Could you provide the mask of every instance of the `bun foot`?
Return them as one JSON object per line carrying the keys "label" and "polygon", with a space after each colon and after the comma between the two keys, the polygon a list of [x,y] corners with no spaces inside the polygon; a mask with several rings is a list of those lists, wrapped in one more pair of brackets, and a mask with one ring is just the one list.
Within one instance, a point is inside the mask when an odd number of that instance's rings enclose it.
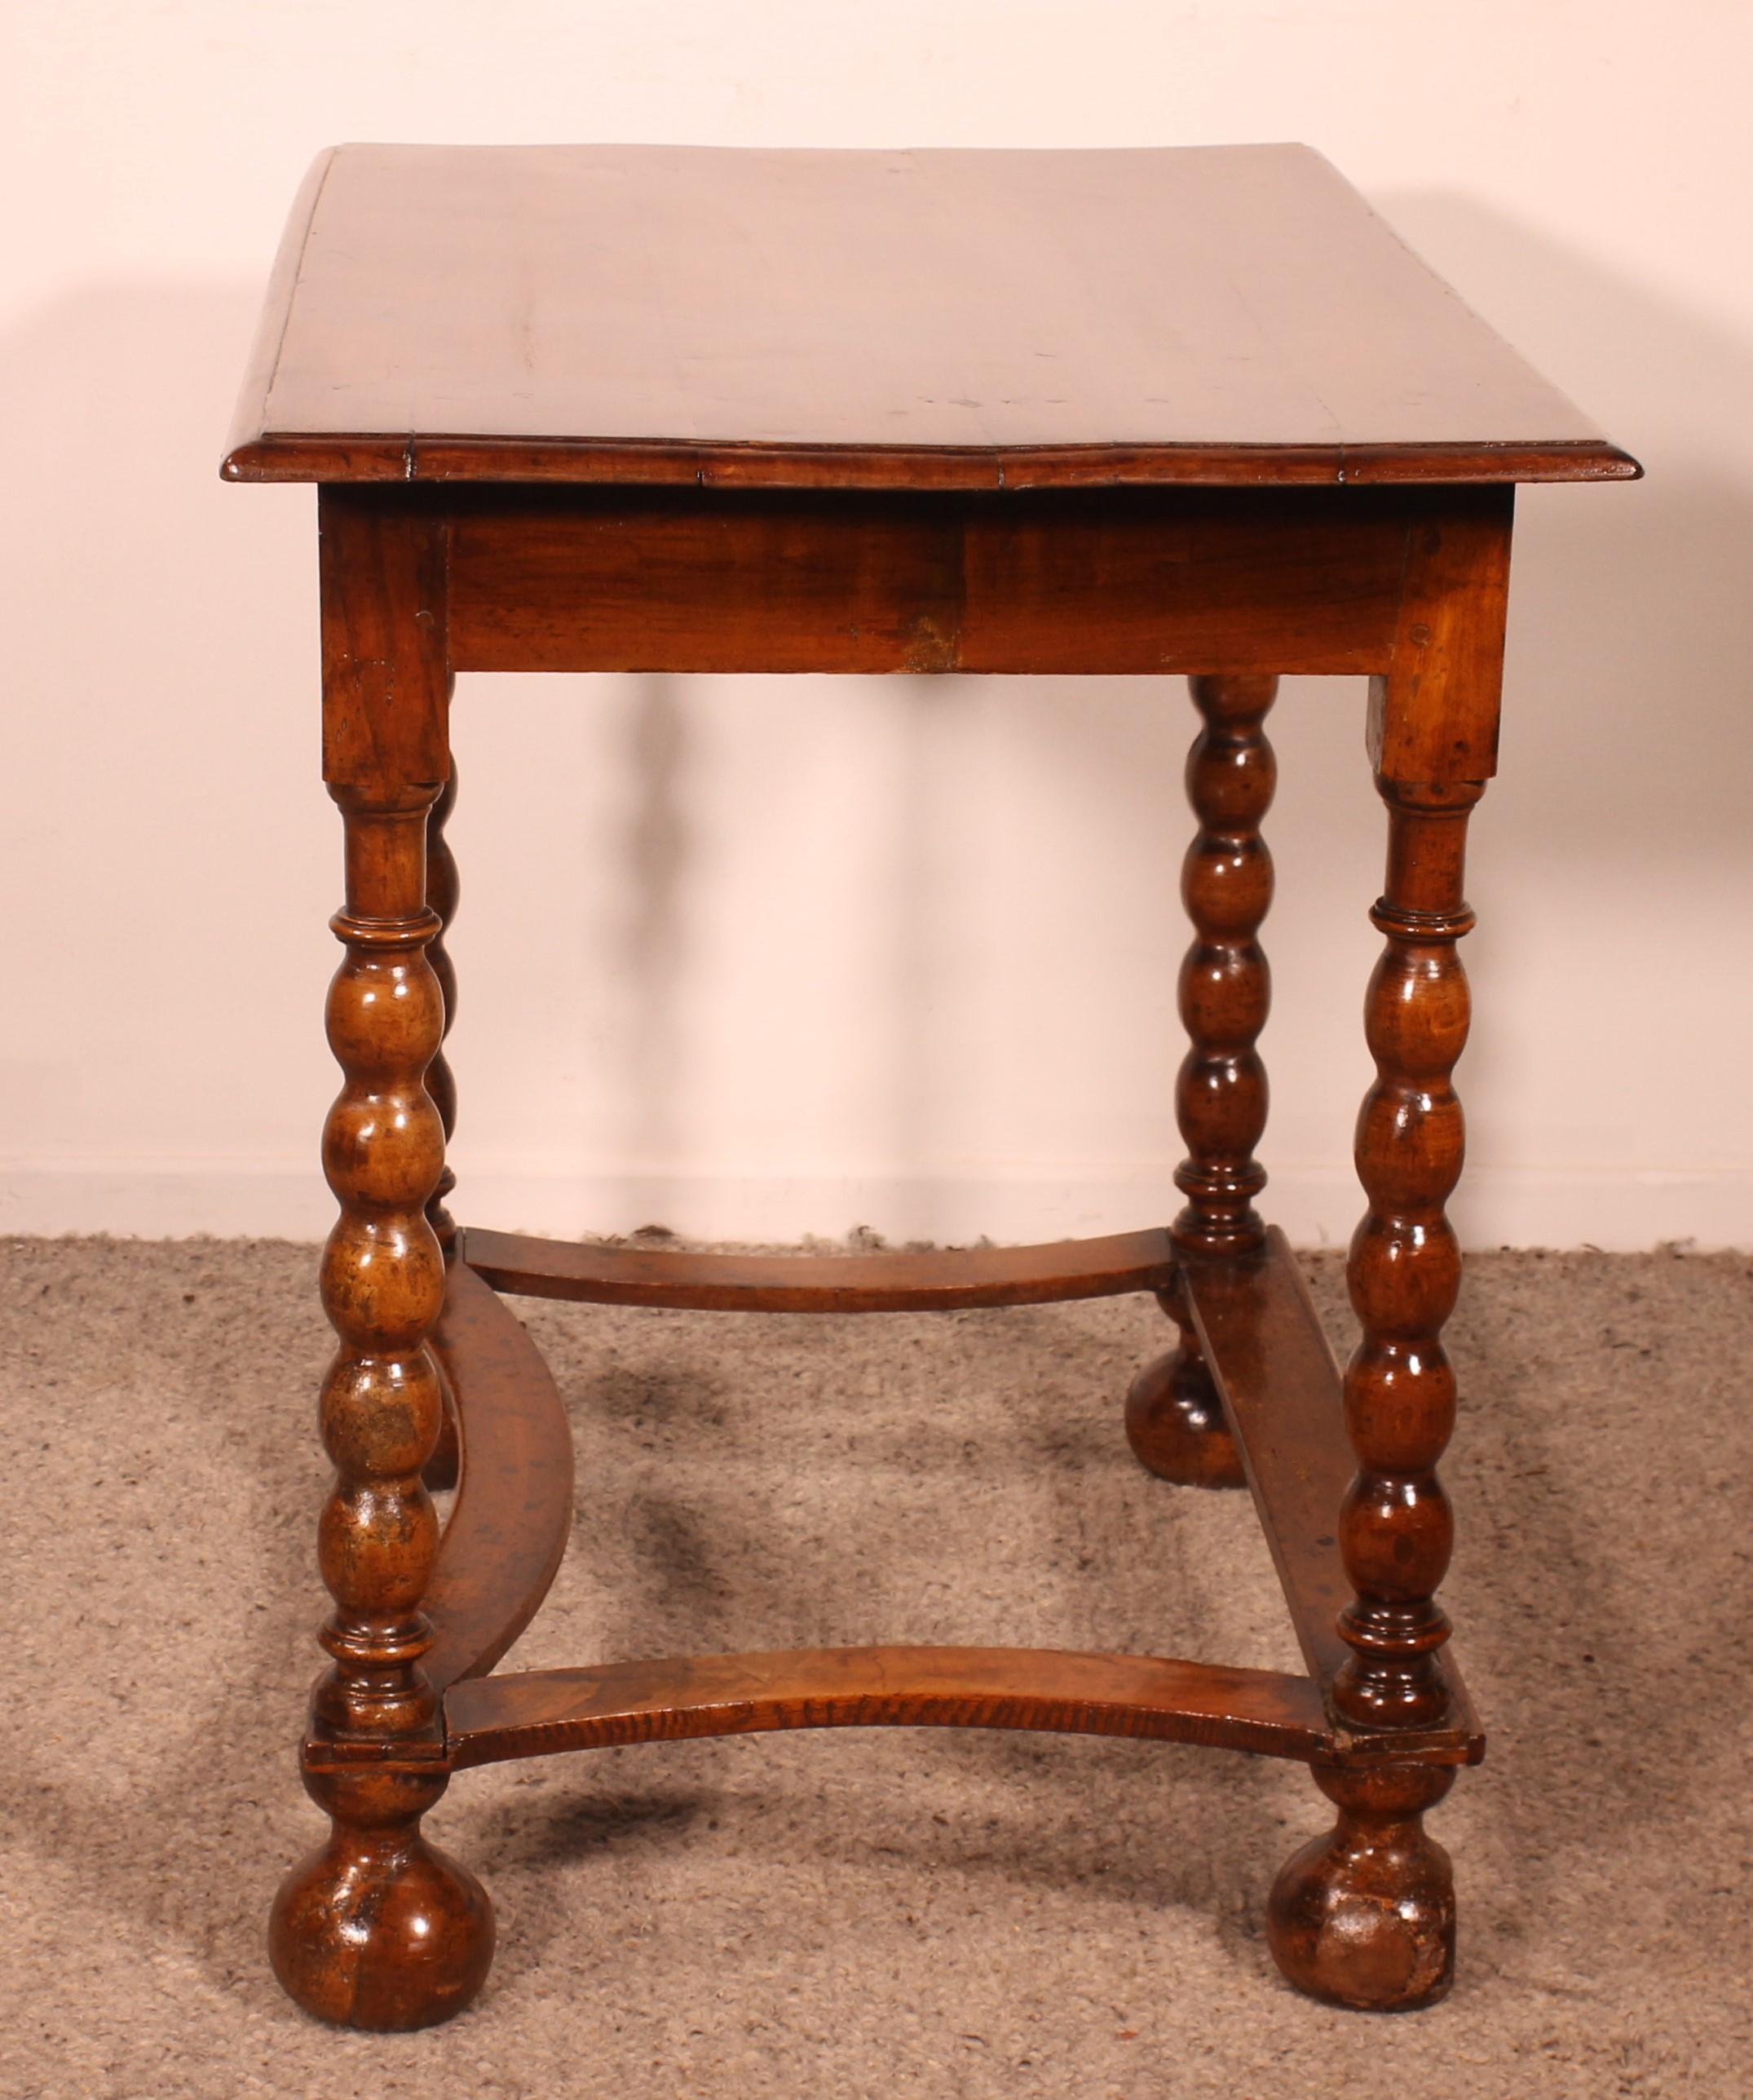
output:
{"label": "bun foot", "polygon": [[[348,1810],[371,1814],[372,1821],[335,1821],[329,1840],[296,1866],[280,1886],[270,1917],[269,1950],[274,1972],[285,1991],[304,2010],[328,2022],[378,2032],[413,2030],[443,2022],[464,2009],[479,1992],[492,1963],[495,1937],[492,1904],[484,1888],[468,1871],[420,1835],[417,1819],[444,1789],[444,1779],[412,1780],[385,1773],[341,1781],[349,1794],[402,1795],[395,1802],[348,1800]],[[328,1785],[310,1788],[326,1807]]]}
{"label": "bun foot", "polygon": [[1312,1997],[1345,2008],[1385,2012],[1415,2010],[1442,1999],[1452,1982],[1455,1925],[1453,1881],[1448,1855],[1422,1830],[1421,1814],[1444,1797],[1453,1781],[1453,1771],[1433,1766],[1345,1771],[1314,1766],[1313,1776],[1340,1810],[1334,1832],[1301,1848],[1283,1868],[1273,1886],[1268,1908],[1267,1940],[1279,1969],[1292,1985]]}
{"label": "bun foot", "polygon": [[1154,1474],[1178,1484],[1215,1488],[1245,1487],[1244,1470],[1208,1369],[1200,1355],[1184,1346],[1151,1362],[1134,1378],[1125,1400],[1124,1421],[1128,1444],[1141,1464]]}

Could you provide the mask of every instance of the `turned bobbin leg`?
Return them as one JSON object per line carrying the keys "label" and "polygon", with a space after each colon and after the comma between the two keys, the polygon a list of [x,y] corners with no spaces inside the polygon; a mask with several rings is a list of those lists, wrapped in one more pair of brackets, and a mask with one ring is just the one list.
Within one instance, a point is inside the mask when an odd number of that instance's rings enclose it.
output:
{"label": "turned bobbin leg", "polygon": [[421,1607],[437,1557],[439,1522],[422,1474],[436,1448],[443,1413],[439,1374],[428,1339],[445,1300],[444,1258],[427,1213],[444,1166],[444,1122],[424,1081],[442,1040],[445,1003],[427,953],[441,923],[426,893],[428,816],[448,774],[443,544],[426,512],[391,493],[324,490],[320,500],[325,681],[324,770],[346,828],[346,904],[333,923],[346,951],[327,1002],[329,1040],[344,1078],[325,1129],[324,1169],[341,1209],[321,1262],[322,1298],[338,1344],[322,1389],[320,1424],[336,1477],[318,1529],[319,1564],[335,1607],[320,1638],[333,1660],[313,1691],[303,1764],[307,1789],[332,1819],[329,1837],[287,1876],[273,1906],[268,1947],[277,1977],[301,2006],[325,2018],[373,2030],[419,2027],[460,2010],[482,1984],[493,1952],[492,1907],[474,1877],[425,1841],[420,1824],[448,1783],[439,1700],[422,1666],[433,1634]]}
{"label": "turned bobbin leg", "polygon": [[[1444,1209],[1463,1164],[1464,1118],[1450,1076],[1467,1038],[1470,998],[1455,943],[1473,924],[1462,890],[1466,819],[1483,791],[1482,783],[1411,784],[1378,780],[1390,816],[1388,885],[1371,917],[1387,941],[1368,991],[1366,1032],[1378,1074],[1358,1121],[1356,1159],[1369,1207],[1352,1243],[1347,1278],[1362,1333],[1345,1376],[1345,1411],[1358,1470],[1340,1516],[1340,1547],[1355,1594],[1339,1626],[1352,1651],[1333,1683],[1333,1703],[1342,1720],[1372,1729],[1433,1726],[1444,1720],[1449,1700],[1437,1654],[1450,1629],[1434,1595],[1450,1562],[1451,1509],[1435,1470],[1455,1422],[1455,1383],[1440,1336],[1459,1293],[1460,1251]],[[1445,1794],[1453,1776],[1443,1769],[1408,1765],[1315,1771],[1340,1814],[1335,1833],[1300,1852],[1281,1873],[1273,1894],[1268,1934],[1282,1970],[1304,1990],[1345,2005],[1411,2009],[1444,1994],[1452,1972],[1455,1903],[1446,1855],[1421,1833],[1420,1815]]]}
{"label": "turned bobbin leg", "polygon": [[[1183,864],[1182,896],[1195,933],[1181,970],[1178,1004],[1190,1042],[1177,1082],[1177,1122],[1190,1152],[1175,1177],[1188,1202],[1172,1228],[1177,1248],[1188,1253],[1238,1253],[1261,1242],[1264,1227],[1252,1205],[1266,1178],[1252,1156],[1265,1129],[1268,1098],[1265,1072],[1255,1046],[1269,1011],[1270,975],[1256,935],[1272,898],[1273,864],[1260,830],[1276,784],[1274,754],[1261,726],[1277,694],[1275,678],[1204,676],[1190,681],[1204,725],[1188,757],[1187,793],[1200,825]],[[1179,1483],[1227,1488],[1244,1484],[1241,1461],[1178,1284],[1159,1294],[1159,1304],[1179,1329],[1179,1346],[1141,1371],[1128,1394],[1124,1419],[1130,1446],[1148,1470]]]}
{"label": "turned bobbin leg", "polygon": [[410,1764],[439,1754],[438,1702],[420,1667],[431,1632],[419,1607],[437,1554],[438,1520],[422,1474],[437,1443],[443,1405],[437,1366],[426,1340],[444,1300],[444,1259],[425,1211],[443,1165],[443,1124],[422,1081],[443,1030],[443,997],[426,953],[439,921],[425,904],[425,831],[434,786],[394,791],[337,788],[347,833],[348,901],[334,923],[347,951],[329,997],[329,1039],[346,1079],[325,1130],[325,1169],[342,1208],[322,1262],[322,1298],[340,1342],[323,1389],[320,1422],[337,1478],[319,1530],[320,1565],[336,1608],[321,1638],[333,1661],[313,1694],[307,1789],[333,1819],[330,1839],[294,1869],[278,1893],[271,1925],[270,1952],[280,1983],[304,2008],[329,2019],[380,2030],[424,2026],[461,2009],[483,1982],[493,1947],[491,1906],[475,1878],[423,1840],[418,1824],[446,1784],[444,1771],[347,1770],[344,1752],[359,1742],[398,1749]]}
{"label": "turned bobbin leg", "polygon": [[[427,958],[439,986],[444,1008],[441,1044],[426,1073],[426,1088],[439,1111],[447,1147],[456,1128],[457,1083],[442,1046],[453,1023],[457,1003],[457,975],[444,939],[460,900],[460,880],[456,860],[444,832],[457,798],[457,776],[453,760],[451,772],[428,816],[426,835],[426,898],[440,925],[427,948]],[[423,1473],[426,1486],[436,1492],[455,1488],[460,1474],[460,1435],[455,1401],[440,1368],[443,1414],[438,1444]],[[453,1258],[457,1227],[446,1204],[457,1178],[447,1161],[426,1212],[447,1261]]]}

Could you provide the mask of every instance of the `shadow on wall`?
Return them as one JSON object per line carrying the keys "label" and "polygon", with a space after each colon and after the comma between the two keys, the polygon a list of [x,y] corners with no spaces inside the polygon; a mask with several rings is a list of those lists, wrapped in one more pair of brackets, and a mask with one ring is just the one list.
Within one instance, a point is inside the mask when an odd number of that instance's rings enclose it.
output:
{"label": "shadow on wall", "polygon": [[1753,584],[1753,344],[1467,199],[1422,192],[1380,200],[1393,224],[1538,366],[1555,375],[1646,468],[1645,482],[1615,490],[1526,490],[1519,497],[1517,577],[1505,714],[1503,789],[1543,798],[1527,820],[1566,855],[1733,859],[1753,879],[1753,836],[1746,820],[1753,788],[1746,608]]}
{"label": "shadow on wall", "polygon": [[[614,960],[632,988],[624,1063],[629,1152],[635,1157],[667,1163],[678,1155],[677,1097],[682,1078],[679,1057],[681,981],[687,961],[682,906],[687,892],[689,843],[681,776],[686,754],[686,726],[676,679],[660,673],[639,677],[625,749],[634,789],[622,842],[628,873],[620,948]],[[647,1182],[625,1188],[618,1214],[656,1226],[676,1213],[668,1190]]]}
{"label": "shadow on wall", "polygon": [[[1673,1151],[1649,1164],[1708,1167],[1748,1157],[1753,1131],[1721,1119],[1747,1046],[1740,982],[1750,962],[1746,909],[1753,895],[1753,758],[1745,617],[1753,563],[1753,342],[1473,201],[1446,193],[1417,192],[1378,199],[1390,222],[1536,365],[1554,376],[1645,466],[1646,480],[1619,489],[1539,488],[1520,493],[1499,780],[1481,808],[1471,893],[1481,919],[1467,956],[1479,991],[1473,1044],[1460,1074],[1479,1159],[1525,1154],[1541,1134],[1521,1112],[1511,1146],[1494,1142],[1495,1116],[1518,1085],[1514,1065],[1543,1051],[1543,1112],[1575,1090],[1595,1098],[1596,1125],[1672,1134]],[[1464,1241],[1476,1245],[1508,1236],[1477,1182],[1453,1205]],[[1523,1025],[1510,1051],[1508,1006],[1493,1001],[1499,977],[1518,1008],[1540,1001],[1540,1041]],[[1636,1134],[1605,1165],[1636,1159]],[[1565,984],[1554,981],[1554,960],[1574,966]]]}
{"label": "shadow on wall", "polygon": [[[0,343],[0,431],[8,460],[7,636],[14,696],[1,727],[12,794],[1,851],[11,895],[53,900],[15,921],[13,968],[52,999],[53,1016],[15,1009],[0,1076],[8,1121],[37,1150],[205,1161],[223,1147],[303,1165],[333,1083],[316,1019],[338,848],[316,772],[314,537],[308,490],[226,490],[215,469],[258,297],[256,286],[98,285],[67,294]],[[1477,1134],[1518,1085],[1490,988],[1541,906],[1543,871],[1672,895],[1672,943],[1640,956],[1606,912],[1564,935],[1596,959],[1588,1057],[1642,1088],[1637,1027],[1618,1030],[1652,967],[1693,955],[1692,1027],[1729,1037],[1717,928],[1698,920],[1696,876],[1753,895],[1743,609],[1753,569],[1753,475],[1743,432],[1753,355],[1733,334],[1463,198],[1420,193],[1384,199],[1389,219],[1646,463],[1638,487],[1523,494],[1502,777],[1476,825],[1477,1028],[1462,1078]],[[1178,774],[1194,720],[1177,689],[1133,679],[1016,681],[1002,696],[1005,768],[985,768],[1001,725],[988,680],[897,681],[897,762],[884,780],[894,837],[862,930],[837,920],[810,885],[748,939],[793,941],[816,913],[823,942],[862,941],[857,983],[881,1039],[887,1111],[846,1141],[928,1183],[952,1155],[1049,1176],[1080,1155],[1172,1161],[1178,864],[1188,829]],[[1283,882],[1269,935],[1286,1026],[1268,1033],[1314,1069],[1277,1083],[1296,1129],[1328,1129],[1336,1166],[1367,1074],[1358,1016],[1372,940],[1363,917],[1379,869],[1380,820],[1362,776],[1360,687],[1326,683],[1288,692],[1274,723],[1285,776],[1273,837]],[[589,847],[620,894],[625,1041],[591,1076],[634,1152],[669,1152],[700,1124],[672,1114],[683,1090],[710,1083],[691,1051],[686,984],[700,963],[709,864],[696,850],[691,802],[699,761],[687,687],[653,679],[638,689],[618,749],[630,820]],[[792,681],[749,718],[775,789],[749,823],[783,825],[793,746],[822,696]],[[783,1015],[765,1049],[793,1089],[813,1085],[863,1023],[848,1007],[795,1053]],[[977,850],[1040,886],[1021,904],[972,880]],[[102,998],[68,992],[68,926],[79,926],[78,979]],[[115,1086],[119,1015],[125,1015],[131,1085]],[[1021,777],[1040,784],[1029,816],[1012,794]],[[327,1204],[313,1186],[308,1229],[322,1230]]]}
{"label": "shadow on wall", "polygon": [[[186,1165],[221,1155],[282,1153],[306,1175],[333,1075],[316,1021],[333,946],[324,924],[336,896],[333,812],[320,789],[315,710],[314,533],[308,490],[264,490],[253,503],[220,484],[217,468],[260,292],[256,286],[104,283],[69,291],[0,341],[0,439],[7,460],[5,622],[8,700],[0,715],[9,797],[0,855],[13,913],[7,969],[15,987],[0,1065],[0,1124],[9,1150],[132,1170],[144,1156]],[[183,1221],[173,1200],[159,1229],[216,1229],[207,1213]],[[326,1230],[320,1183],[307,1226]]]}
{"label": "shadow on wall", "polygon": [[[1548,985],[1539,1026],[1556,1070],[1582,1054],[1601,1092],[1648,1090],[1657,1052],[1639,1005],[1692,949],[1698,1029],[1732,1028],[1708,959],[1717,934],[1696,919],[1699,877],[1753,897],[1753,739],[1748,736],[1744,606],[1753,577],[1753,468],[1741,434],[1753,387],[1753,350],[1730,332],[1463,197],[1424,193],[1384,199],[1388,217],[1537,364],[1557,374],[1645,465],[1649,479],[1632,487],[1534,489],[1521,493],[1501,776],[1476,822],[1473,893],[1481,924],[1467,953],[1481,993],[1462,1083],[1477,1138],[1524,1080],[1495,991],[1499,980],[1542,991],[1541,958],[1557,945],[1587,956],[1599,1004],[1579,1015]],[[1091,1096],[1091,1123],[1108,1110],[1108,1148],[1173,1156],[1168,1106],[1179,1047],[1170,1001],[1183,931],[1176,886],[1187,822],[1179,797],[1180,754],[1195,727],[1191,712],[1158,681],[1036,679],[1010,686],[1005,731],[1029,741],[1035,774],[1111,837],[1111,881],[1088,864],[1067,872],[1080,900],[1155,924],[1152,976],[1113,975],[1084,1004],[1085,1027],[1052,1084]],[[1038,945],[1042,1005],[1061,966],[1026,913],[990,913],[977,926],[955,884],[954,836],[972,816],[935,757],[965,736],[986,681],[896,680],[898,732],[907,754],[894,804],[888,962],[871,970],[872,995],[902,1015],[886,1138],[897,1172],[931,1176],[965,1128],[971,1059],[992,1085],[1048,1054],[1040,1036],[956,1006],[976,951]],[[1345,1160],[1354,1106],[1369,1077],[1358,1015],[1375,942],[1364,917],[1379,879],[1383,820],[1365,780],[1359,684],[1292,681],[1271,726],[1284,762],[1274,839],[1281,891],[1267,934],[1282,999],[1265,1050],[1312,1058],[1315,1072],[1274,1070],[1275,1092]],[[672,966],[691,903],[677,811],[662,820],[661,939],[629,943],[625,958],[652,1013],[675,1013]],[[688,718],[668,683],[653,683],[647,788],[661,799],[688,776]],[[1651,919],[1626,924],[1614,907],[1628,889],[1671,897],[1673,940],[1651,948]],[[1464,1186],[1455,1211],[1471,1242],[1494,1236],[1490,1212]],[[674,1081],[686,1059],[636,1059],[634,1077]],[[659,1127],[656,1102],[629,1103],[636,1123]],[[1155,1062],[1146,1075],[1128,1053],[1143,1037]],[[1599,898],[1598,917],[1574,917],[1578,892]],[[1685,1156],[1689,1103],[1676,1100],[1676,1133]],[[1027,1115],[1012,1126],[1025,1147],[1040,1134]],[[649,811],[633,849],[636,870],[646,857]],[[793,689],[800,718],[817,701]]]}
{"label": "shadow on wall", "polygon": [[[309,490],[229,491],[217,475],[231,409],[259,297],[255,289],[102,286],[70,294],[0,343],[0,431],[8,457],[8,582],[17,595],[9,624],[9,657],[29,670],[8,722],[13,732],[38,721],[45,759],[108,758],[125,780],[124,749],[152,754],[157,773],[188,772],[195,785],[247,758],[281,718],[263,702],[295,690],[306,705],[295,725],[304,778],[314,778],[315,552]],[[52,832],[71,812],[30,798],[24,816]],[[141,827],[161,837],[166,810],[144,811]],[[104,807],[124,813],[128,797],[118,792]],[[289,607],[302,623],[288,634]]]}

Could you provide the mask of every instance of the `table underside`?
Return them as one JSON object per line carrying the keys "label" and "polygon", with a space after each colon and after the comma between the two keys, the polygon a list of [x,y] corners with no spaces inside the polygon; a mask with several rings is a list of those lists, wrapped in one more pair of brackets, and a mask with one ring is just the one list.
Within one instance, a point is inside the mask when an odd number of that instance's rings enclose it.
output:
{"label": "table underside", "polygon": [[[435,1631],[426,1673],[442,1694],[443,1735],[417,1746],[311,1740],[305,1754],[312,1769],[392,1762],[453,1770],[520,1757],[640,1742],[824,1726],[975,1726],[1126,1736],[1203,1744],[1315,1762],[1473,1764],[1484,1740],[1453,1660],[1442,1656],[1451,1700],[1449,1724],[1432,1730],[1361,1731],[1332,1717],[1326,1694],[1346,1652],[1335,1620],[1349,1593],[1332,1528],[1353,1466],[1343,1426],[1340,1374],[1291,1249],[1275,1230],[1258,1253],[1232,1258],[1180,1258],[1163,1229],[1035,1247],[854,1256],[738,1256],[550,1241],[475,1229],[459,1234],[435,1346],[456,1404],[461,1451],[459,1487],[424,1608]],[[815,1315],[1006,1306],[1167,1289],[1179,1275],[1233,1428],[1307,1669],[1300,1674],[1136,1655],[907,1645],[689,1656],[490,1675],[538,1609],[563,1559],[572,1517],[572,1452],[563,1404],[539,1353],[500,1293],[651,1307]]]}

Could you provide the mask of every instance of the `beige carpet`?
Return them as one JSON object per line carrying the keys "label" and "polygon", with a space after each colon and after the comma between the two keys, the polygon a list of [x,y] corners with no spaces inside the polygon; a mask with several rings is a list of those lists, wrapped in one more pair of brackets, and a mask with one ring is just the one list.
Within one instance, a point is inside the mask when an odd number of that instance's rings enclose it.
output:
{"label": "beige carpet", "polygon": [[[497,1899],[501,1952],[478,2007],[447,2030],[389,2040],[332,2033],[294,2013],[265,1970],[261,1923],[276,1875],[318,1829],[291,1763],[319,1602],[308,1552],[323,1479],[310,1401],[326,1351],[308,1249],[276,1244],[35,1242],[1,1247],[0,1388],[8,1659],[0,1757],[0,2093],[43,2100],[267,2095],[627,2096],[1182,2095],[1252,2100],[1421,2096],[1738,2096],[1753,2089],[1748,1785],[1750,1380],[1753,1284],[1744,1258],[1505,1255],[1477,1261],[1453,1331],[1468,1408],[1450,1468],[1463,1542],[1448,1596],[1493,1752],[1433,1820],[1456,1857],[1464,1908],[1460,1982],[1443,2007],[1395,2022],[1328,2012],[1280,1986],[1261,1939],[1270,1876],[1323,1813],[1299,1768],[1183,1748],[974,1733],[855,1731],[625,1750],[464,1774],[431,1821]],[[784,1321],[529,1307],[572,1408],[581,1478],[572,1558],[518,1661],[876,1639],[1106,1646],[1292,1665],[1273,1578],[1245,1500],[1168,1489],[1133,1467],[1119,1429],[1120,1393],[1165,1324],[1141,1301],[940,1318]],[[1343,1332],[1336,1263],[1314,1265],[1322,1304]]]}

